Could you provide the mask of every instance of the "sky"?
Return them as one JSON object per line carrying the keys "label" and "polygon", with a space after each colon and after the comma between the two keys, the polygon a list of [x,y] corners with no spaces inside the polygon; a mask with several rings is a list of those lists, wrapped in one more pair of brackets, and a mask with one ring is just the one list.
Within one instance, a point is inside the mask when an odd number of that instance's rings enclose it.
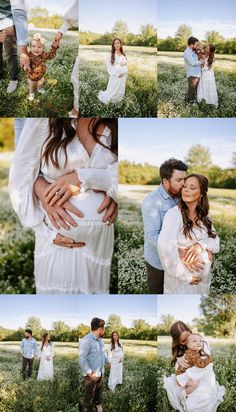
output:
{"label": "sky", "polygon": [[146,24],[153,24],[156,28],[157,22],[157,0],[121,0],[117,1],[113,0],[80,0],[79,7],[79,22],[81,31],[90,31],[98,33],[104,33],[107,31],[111,31],[116,21],[121,20],[125,21],[128,25],[129,31],[136,34],[139,32],[139,26]]}
{"label": "sky", "polygon": [[193,34],[203,40],[206,31],[210,31],[214,30],[220,32],[225,38],[236,37],[236,4],[235,0],[200,0],[196,3],[191,3],[187,0],[175,1],[177,0],[158,0],[158,36],[161,38],[165,38],[168,36],[174,36],[177,29],[180,24],[186,24],[192,27]]}
{"label": "sky", "polygon": [[223,168],[231,167],[232,152],[236,151],[236,119],[128,119],[124,118],[119,120],[119,160],[127,160],[139,163],[147,162],[150,164],[158,166],[164,161],[171,157],[175,157],[183,160],[187,154],[190,147],[194,144],[200,144],[209,147],[213,163],[218,165]]}
{"label": "sky", "polygon": [[169,314],[174,316],[176,320],[181,320],[186,323],[190,323],[196,317],[200,316],[199,310],[199,306],[201,298],[200,295],[196,295],[166,295],[158,296],[158,322],[162,321],[160,316]]}
{"label": "sky", "polygon": [[45,1],[39,0],[26,0],[26,3],[28,7],[28,9],[31,9],[36,7],[47,8],[50,14],[55,14],[64,15],[69,8],[74,4],[74,0],[59,0],[61,1],[55,0],[49,0]]}
{"label": "sky", "polygon": [[123,325],[130,327],[134,319],[144,319],[151,325],[156,325],[157,321],[157,299],[155,295],[150,296],[144,295],[71,295],[13,295],[0,295],[0,326],[11,329],[25,326],[29,317],[34,316],[40,319],[43,327],[50,330],[52,322],[61,320],[70,326],[74,327],[81,323],[89,325],[92,318],[96,316],[106,320],[110,314],[115,314],[120,315]]}

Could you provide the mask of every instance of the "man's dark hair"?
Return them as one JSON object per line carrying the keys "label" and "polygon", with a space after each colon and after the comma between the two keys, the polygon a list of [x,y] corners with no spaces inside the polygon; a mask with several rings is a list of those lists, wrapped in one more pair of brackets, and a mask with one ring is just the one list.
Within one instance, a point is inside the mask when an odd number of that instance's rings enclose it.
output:
{"label": "man's dark hair", "polygon": [[180,160],[178,160],[174,158],[170,158],[170,159],[161,164],[160,168],[160,172],[161,182],[164,179],[170,180],[172,176],[174,170],[185,171],[187,171],[188,167],[187,165]]}
{"label": "man's dark hair", "polygon": [[103,319],[97,318],[96,317],[92,319],[91,324],[91,330],[93,331],[98,329],[101,328],[99,327],[104,328],[105,324],[105,321]]}
{"label": "man's dark hair", "polygon": [[30,334],[31,336],[32,334],[32,330],[30,328],[26,328],[25,331],[26,332]]}
{"label": "man's dark hair", "polygon": [[190,45],[194,45],[195,43],[199,41],[196,37],[191,36],[191,37],[188,38],[188,43],[189,47]]}

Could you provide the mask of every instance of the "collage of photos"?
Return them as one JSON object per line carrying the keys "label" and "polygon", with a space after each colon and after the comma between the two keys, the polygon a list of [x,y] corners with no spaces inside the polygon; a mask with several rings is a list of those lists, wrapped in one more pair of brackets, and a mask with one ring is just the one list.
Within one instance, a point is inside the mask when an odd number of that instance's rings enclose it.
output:
{"label": "collage of photos", "polygon": [[0,412],[234,412],[236,403],[236,6],[234,0],[206,0],[195,6],[186,1],[142,0],[121,1],[107,0],[0,0],[0,332]]}

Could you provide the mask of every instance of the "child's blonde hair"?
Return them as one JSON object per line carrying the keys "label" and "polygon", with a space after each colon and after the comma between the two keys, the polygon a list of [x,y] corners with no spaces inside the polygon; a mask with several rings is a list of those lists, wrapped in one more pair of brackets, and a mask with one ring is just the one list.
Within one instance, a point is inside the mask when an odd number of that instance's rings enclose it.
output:
{"label": "child's blonde hair", "polygon": [[45,38],[41,37],[41,34],[39,33],[35,33],[31,39],[30,37],[30,45],[33,39],[34,40],[39,41],[44,47],[46,42]]}

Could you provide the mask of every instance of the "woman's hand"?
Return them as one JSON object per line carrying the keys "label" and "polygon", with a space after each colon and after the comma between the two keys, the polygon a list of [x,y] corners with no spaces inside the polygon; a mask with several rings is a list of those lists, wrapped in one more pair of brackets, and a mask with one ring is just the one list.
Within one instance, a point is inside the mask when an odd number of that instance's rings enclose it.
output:
{"label": "woman's hand", "polygon": [[184,356],[178,358],[178,366],[181,366],[182,369],[187,369],[189,366],[189,364],[186,360],[186,355],[182,355]]}
{"label": "woman's hand", "polygon": [[76,242],[72,239],[67,237],[65,237],[59,234],[57,234],[56,238],[54,240],[54,244],[58,246],[67,247],[72,249],[73,248],[84,247],[85,245],[85,243],[83,242]]}
{"label": "woman's hand", "polygon": [[60,177],[47,188],[44,194],[44,199],[46,204],[50,204],[51,207],[57,203],[58,206],[62,206],[71,196],[74,196],[80,193],[80,182],[78,176],[76,172],[72,172]]}
{"label": "woman's hand", "polygon": [[199,381],[190,379],[188,382],[187,381],[185,392],[186,390],[186,394],[190,394],[191,393],[196,389],[199,384]]}
{"label": "woman's hand", "polygon": [[198,243],[194,243],[196,244],[192,244],[186,251],[184,258],[185,263],[192,265],[191,264],[193,263],[203,250],[202,246]]}
{"label": "woman's hand", "polygon": [[68,201],[66,201],[63,206],[63,207],[57,205],[51,206],[49,205],[44,202],[42,204],[44,209],[47,214],[50,221],[54,227],[58,230],[62,227],[67,230],[69,230],[71,226],[76,227],[78,226],[76,222],[70,215],[70,214],[66,212],[68,211],[81,218],[83,217],[83,214],[75,207]]}
{"label": "woman's hand", "polygon": [[109,220],[109,224],[115,223],[114,222],[118,214],[118,205],[112,198],[107,195],[106,194],[102,203],[97,211],[98,213],[102,213],[105,209],[107,211],[103,217],[102,222],[104,222],[104,223]]}
{"label": "woman's hand", "polygon": [[192,285],[198,285],[202,279],[198,277],[194,277],[193,275],[192,280],[189,284]]}

